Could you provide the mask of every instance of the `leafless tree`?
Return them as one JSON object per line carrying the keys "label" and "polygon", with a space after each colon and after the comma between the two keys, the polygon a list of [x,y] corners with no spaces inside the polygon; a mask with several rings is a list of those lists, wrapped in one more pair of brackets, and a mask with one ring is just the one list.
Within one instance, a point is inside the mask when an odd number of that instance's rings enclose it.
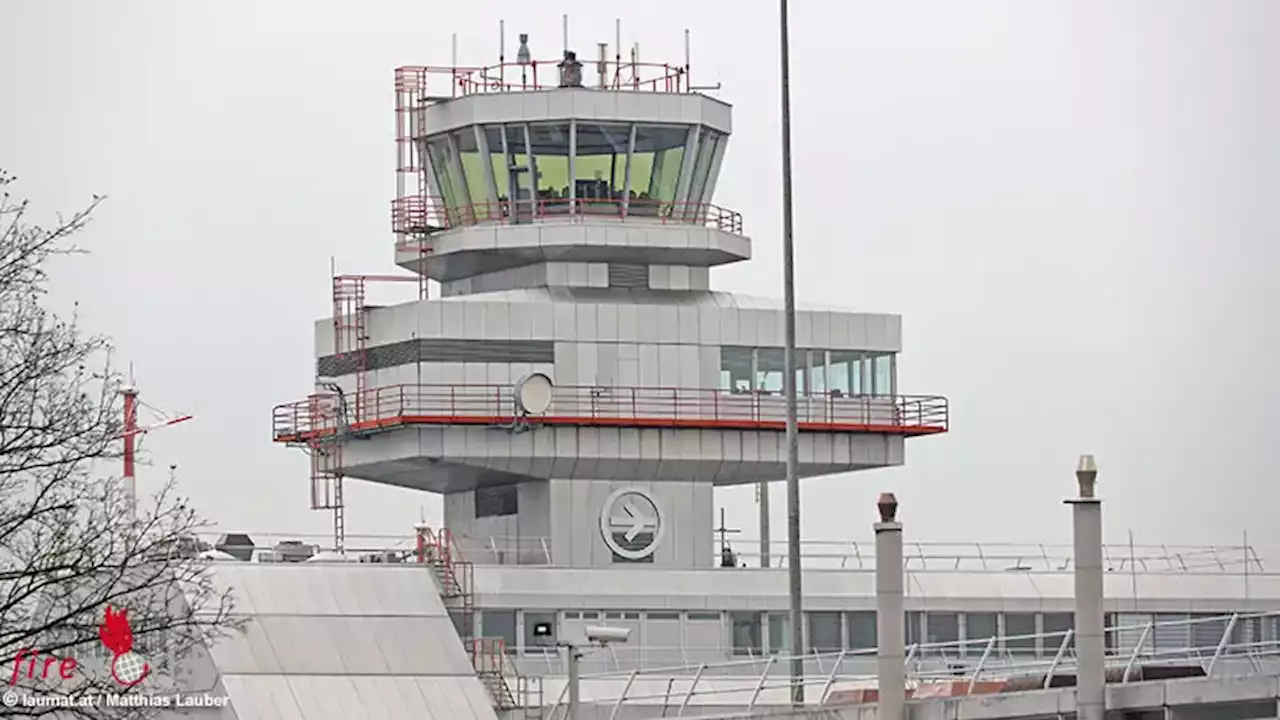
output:
{"label": "leafless tree", "polygon": [[[58,256],[82,252],[71,241],[86,225],[101,199],[96,197],[82,210],[45,228],[29,221],[28,204],[12,197],[13,177],[0,170],[0,691],[5,695],[0,717],[134,718],[151,716],[155,709],[114,705],[107,700],[167,694],[185,686],[192,653],[232,627],[230,594],[218,588],[190,544],[203,523],[175,491],[172,479],[156,496],[139,503],[136,513],[113,471],[123,424],[119,394],[122,379],[110,368],[110,341],[78,329],[75,314],[61,317],[48,307],[46,292],[50,261]],[[108,621],[107,608],[126,611],[127,634],[119,618]],[[126,686],[140,674],[139,659],[150,668],[139,683]]]}

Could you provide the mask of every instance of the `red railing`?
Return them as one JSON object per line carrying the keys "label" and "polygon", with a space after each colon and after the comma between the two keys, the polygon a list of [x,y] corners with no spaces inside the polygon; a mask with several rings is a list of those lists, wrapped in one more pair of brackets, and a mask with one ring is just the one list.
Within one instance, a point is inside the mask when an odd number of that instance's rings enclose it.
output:
{"label": "red railing", "polygon": [[[480,67],[408,66],[397,68],[395,72],[396,89],[436,98],[457,98],[480,94],[548,90],[560,87],[560,59],[547,61],[532,61],[528,64],[504,63]],[[692,91],[687,67],[668,64],[633,62],[619,62],[615,59],[606,60],[603,65],[595,59],[579,59],[582,65],[582,87],[609,90],[666,93],[687,93]]]}
{"label": "red railing", "polygon": [[[780,393],[737,393],[719,390],[560,386],[553,389],[551,405],[546,413],[524,419],[533,425],[617,427],[784,430],[785,402]],[[427,385],[397,385],[368,389],[358,403],[347,397],[346,408],[363,408],[361,417],[341,418],[336,396],[321,395],[275,407],[273,414],[273,437],[278,442],[298,443],[340,432],[366,433],[410,425],[508,425],[517,421],[510,385]],[[798,398],[799,429],[812,432],[861,432],[910,436],[945,433],[950,425],[947,398],[936,396],[811,395]]]}
{"label": "red railing", "polygon": [[513,201],[481,202],[451,207],[436,197],[411,196],[393,199],[391,211],[393,232],[399,235],[419,235],[482,224],[513,224],[533,222],[580,222],[611,219],[621,221],[704,226],[739,235],[743,234],[743,221],[740,213],[708,203],[677,203],[635,198],[624,204],[621,200],[611,200],[557,198],[528,201]]}

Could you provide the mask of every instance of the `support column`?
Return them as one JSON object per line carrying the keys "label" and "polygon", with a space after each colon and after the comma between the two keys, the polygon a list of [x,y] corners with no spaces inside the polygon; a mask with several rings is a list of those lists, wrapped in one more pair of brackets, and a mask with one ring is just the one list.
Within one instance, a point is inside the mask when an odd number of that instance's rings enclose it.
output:
{"label": "support column", "polygon": [[883,493],[877,503],[881,521],[875,524],[876,582],[877,636],[878,720],[902,720],[904,716],[905,694],[905,629],[903,539],[903,526],[896,521],[897,501],[892,493]]}
{"label": "support column", "polygon": [[1077,717],[1081,720],[1105,720],[1104,576],[1102,542],[1101,500],[1095,497],[1097,467],[1093,455],[1081,455],[1076,473],[1080,497],[1064,501],[1072,506],[1073,514],[1075,616],[1075,638],[1077,659]]}

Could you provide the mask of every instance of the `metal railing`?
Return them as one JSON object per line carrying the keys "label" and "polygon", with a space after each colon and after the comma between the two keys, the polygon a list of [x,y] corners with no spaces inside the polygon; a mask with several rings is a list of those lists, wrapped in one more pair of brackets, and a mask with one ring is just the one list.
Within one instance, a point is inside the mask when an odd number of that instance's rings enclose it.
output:
{"label": "metal railing", "polygon": [[[1271,612],[1108,627],[1109,645],[1106,662],[1112,681],[1123,683],[1141,681],[1147,668],[1175,666],[1189,667],[1208,677],[1274,673],[1280,670],[1280,613]],[[690,717],[690,707],[741,707],[749,711],[760,705],[788,702],[790,685],[790,656],[778,654],[766,658],[587,675],[582,676],[582,702],[613,707],[614,713],[625,704],[662,706],[664,717]],[[1063,632],[944,643],[913,644],[906,648],[908,687],[916,689],[934,683],[958,683],[973,692],[980,682],[1020,680],[1006,685],[1005,691],[1049,689],[1056,678],[1074,673],[1076,665],[1072,630]],[[820,691],[808,696],[818,704],[826,702],[834,690],[875,687],[875,649],[803,655],[806,673],[803,683]],[[1198,627],[1214,629],[1212,642],[1165,649],[1152,646],[1150,639],[1174,629],[1183,629],[1187,638],[1196,638]],[[551,706],[550,720],[564,717],[568,685],[564,685]],[[1029,643],[1053,650],[1051,657],[1028,656],[1011,649]],[[1115,645],[1116,639],[1137,637],[1132,647]]]}
{"label": "metal railing", "polygon": [[[521,224],[535,222],[564,222],[623,221],[630,223],[670,224],[702,226],[738,235],[743,235],[743,219],[740,213],[709,203],[668,202],[642,198],[624,199],[546,198],[512,201],[505,199],[494,202],[477,202],[451,206],[440,197],[416,195],[397,198],[391,202],[392,230],[398,235],[420,235],[485,224]],[[400,250],[420,250],[403,245]]]}
{"label": "metal railing", "polygon": [[[1068,544],[910,542],[905,545],[904,569],[909,573],[995,572],[1062,573],[1072,571],[1072,547]],[[1104,544],[1104,572],[1144,575],[1154,574],[1235,575],[1267,572],[1265,562],[1252,545],[1210,545]],[[453,538],[464,557],[478,565],[513,565],[554,566],[550,537],[459,536]],[[874,569],[874,541],[837,541],[810,539],[801,541],[801,554],[807,570],[844,570],[869,571]],[[406,560],[415,543],[411,531],[404,534],[346,535],[345,553],[354,557],[373,555],[400,556]],[[332,536],[269,531],[247,534],[254,542],[244,550],[270,550],[282,541],[295,542],[327,552],[332,550]],[[713,531],[707,538],[706,569],[716,568],[719,557],[719,542]],[[751,566],[753,540],[734,539],[733,548],[749,548],[736,554]],[[773,542],[774,567],[785,567],[786,541]],[[210,531],[199,536],[209,550],[222,534]]]}
{"label": "metal railing", "polygon": [[[484,66],[406,66],[395,69],[396,91],[417,93],[420,97],[437,99],[453,99],[480,94],[535,91],[557,89],[561,85],[560,64],[563,59],[533,60],[526,64],[508,62]],[[582,83],[584,87],[602,90],[664,93],[688,93],[693,91],[687,66],[659,63],[621,61],[616,58],[603,60],[582,58]]]}
{"label": "metal railing", "polygon": [[[346,406],[361,409],[358,418],[343,418],[337,395],[323,394],[275,407],[273,413],[273,438],[279,442],[304,442],[339,432],[365,433],[415,424],[468,425],[511,425],[517,421],[512,386],[506,385],[402,384],[369,389],[352,398],[348,394]],[[556,386],[545,414],[527,417],[529,424],[609,427],[783,430],[786,403],[780,394],[744,393],[716,390],[666,388]],[[937,396],[824,395],[799,397],[799,426],[803,431],[864,432],[910,436],[940,433],[948,430],[949,414],[947,399]]]}

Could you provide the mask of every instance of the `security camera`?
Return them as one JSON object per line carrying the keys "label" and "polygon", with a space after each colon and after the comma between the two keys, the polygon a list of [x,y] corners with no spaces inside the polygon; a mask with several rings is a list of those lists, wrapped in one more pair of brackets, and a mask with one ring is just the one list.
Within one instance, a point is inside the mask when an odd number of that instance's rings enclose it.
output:
{"label": "security camera", "polygon": [[606,645],[610,643],[623,643],[627,642],[631,631],[629,628],[607,627],[588,627],[586,630],[586,637],[591,642]]}

